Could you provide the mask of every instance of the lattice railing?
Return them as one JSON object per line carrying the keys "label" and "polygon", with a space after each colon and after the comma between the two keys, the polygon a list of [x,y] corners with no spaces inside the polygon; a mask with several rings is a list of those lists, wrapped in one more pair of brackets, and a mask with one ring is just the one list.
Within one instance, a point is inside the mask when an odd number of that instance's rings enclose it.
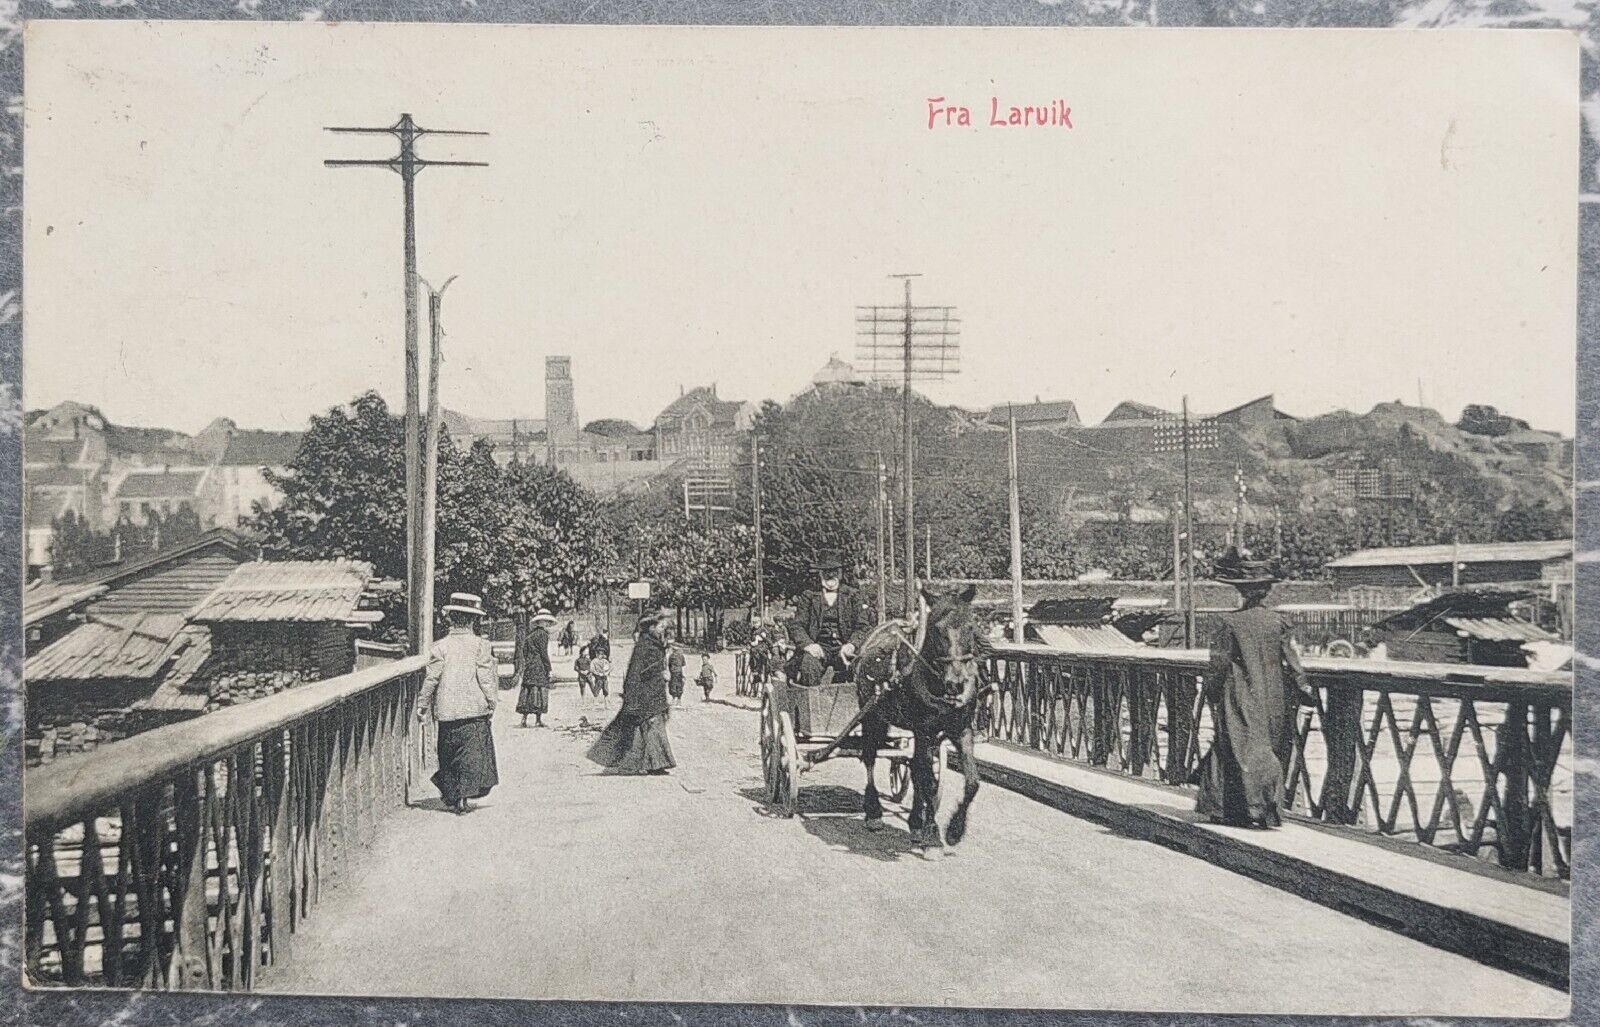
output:
{"label": "lattice railing", "polygon": [[431,723],[410,716],[425,661],[411,657],[158,729],[26,773],[24,799],[27,853],[25,959],[30,984],[220,990],[250,990],[262,968],[288,960],[294,931],[329,885],[349,870],[353,855],[370,844],[384,815],[405,803],[431,758]]}
{"label": "lattice railing", "polygon": [[[1285,774],[1293,810],[1318,820],[1370,829],[1548,876],[1570,875],[1573,782],[1570,675],[1506,668],[1357,660],[1305,659],[1315,698],[1298,712],[1295,756]],[[1189,784],[1213,738],[1211,711],[1201,695],[1208,654],[1202,650],[1111,651],[1088,654],[1036,646],[996,645],[987,670],[995,684],[979,717],[988,737],[1113,771],[1182,787]]]}

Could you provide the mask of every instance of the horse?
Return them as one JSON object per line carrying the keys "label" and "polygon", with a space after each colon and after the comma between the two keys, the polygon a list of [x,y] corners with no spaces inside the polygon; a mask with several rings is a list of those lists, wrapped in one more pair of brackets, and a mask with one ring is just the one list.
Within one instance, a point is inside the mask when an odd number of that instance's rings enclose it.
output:
{"label": "horse", "polygon": [[[968,813],[979,787],[974,731],[979,694],[978,635],[971,606],[977,587],[970,584],[959,590],[940,592],[922,588],[923,612],[918,638],[913,641],[899,625],[886,625],[865,642],[855,670],[859,700],[864,711],[875,698],[879,701],[861,721],[862,751],[867,780],[863,803],[868,830],[881,830],[883,813],[875,778],[875,761],[891,726],[911,731],[915,742],[910,766],[913,797],[908,824],[915,842],[922,847],[959,844],[967,830]],[[952,740],[960,753],[965,782],[961,802],[948,821],[942,840],[936,818],[938,810],[938,781],[934,768],[943,740]]]}

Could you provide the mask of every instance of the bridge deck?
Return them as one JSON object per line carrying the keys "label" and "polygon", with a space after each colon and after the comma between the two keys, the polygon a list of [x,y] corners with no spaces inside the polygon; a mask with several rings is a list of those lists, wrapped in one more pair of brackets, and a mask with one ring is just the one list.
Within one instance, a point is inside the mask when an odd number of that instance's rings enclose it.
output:
{"label": "bridge deck", "polygon": [[1558,1016],[1568,1009],[1565,994],[1414,941],[1177,852],[1124,837],[992,785],[984,786],[968,839],[941,863],[914,854],[897,807],[891,830],[870,835],[859,820],[860,764],[843,760],[821,766],[804,780],[801,818],[769,817],[760,798],[755,718],[748,701],[730,697],[733,668],[724,666],[720,702],[703,704],[691,693],[669,726],[680,769],[660,779],[604,777],[581,756],[591,736],[573,730],[580,716],[603,721],[610,713],[558,683],[547,730],[519,730],[508,701],[495,720],[501,785],[479,810],[460,818],[430,807],[394,813],[373,849],[295,936],[292,963],[267,977],[266,991],[575,999],[997,1006],[1258,1012]]}

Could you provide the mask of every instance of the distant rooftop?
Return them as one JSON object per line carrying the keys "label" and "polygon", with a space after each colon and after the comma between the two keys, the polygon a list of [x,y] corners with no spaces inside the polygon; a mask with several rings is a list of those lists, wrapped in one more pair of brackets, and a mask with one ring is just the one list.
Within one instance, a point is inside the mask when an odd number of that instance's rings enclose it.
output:
{"label": "distant rooftop", "polygon": [[298,451],[303,437],[303,433],[256,430],[238,430],[231,436],[219,462],[226,466],[285,467],[291,462]]}
{"label": "distant rooftop", "polygon": [[196,495],[206,475],[206,471],[202,469],[173,470],[140,470],[129,472],[123,479],[116,491],[116,498],[121,499],[187,498]]}

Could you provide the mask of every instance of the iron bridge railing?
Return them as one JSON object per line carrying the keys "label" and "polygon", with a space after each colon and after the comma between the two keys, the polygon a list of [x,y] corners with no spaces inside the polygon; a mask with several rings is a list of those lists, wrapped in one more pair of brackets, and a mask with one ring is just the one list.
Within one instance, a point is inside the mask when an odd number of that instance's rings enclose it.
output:
{"label": "iron bridge railing", "polygon": [[288,961],[294,933],[328,886],[349,870],[353,857],[373,841],[382,818],[405,804],[432,757],[433,724],[411,716],[426,659],[412,656],[158,729],[26,773],[24,783],[26,854],[25,967],[30,985],[248,991],[264,968]]}
{"label": "iron bridge railing", "polygon": [[[1295,754],[1285,774],[1293,811],[1318,820],[1378,831],[1549,877],[1569,877],[1572,839],[1572,684],[1570,674],[1494,667],[1306,657],[1315,699],[1299,710]],[[996,644],[986,666],[995,686],[979,716],[979,728],[987,737],[1111,771],[1177,786],[1189,786],[1212,739],[1212,711],[1202,689],[1209,656],[1205,650],[1110,651],[1091,653],[1007,643]]]}

